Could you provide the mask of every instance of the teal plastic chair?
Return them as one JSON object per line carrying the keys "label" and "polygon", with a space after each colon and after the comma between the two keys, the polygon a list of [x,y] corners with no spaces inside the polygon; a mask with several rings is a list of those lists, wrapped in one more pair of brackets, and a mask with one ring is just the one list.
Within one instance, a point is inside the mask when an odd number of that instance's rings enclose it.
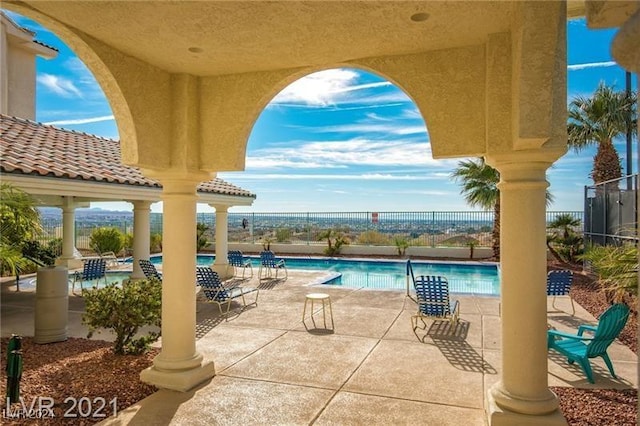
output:
{"label": "teal plastic chair", "polygon": [[[555,330],[548,330],[548,350],[552,349],[566,356],[570,365],[577,361],[585,373],[589,382],[595,384],[589,358],[602,357],[612,376],[616,379],[612,363],[607,353],[608,348],[624,328],[629,316],[629,308],[623,304],[614,304],[601,315],[597,326],[581,325],[576,335]],[[593,337],[582,336],[585,331],[593,332]]]}

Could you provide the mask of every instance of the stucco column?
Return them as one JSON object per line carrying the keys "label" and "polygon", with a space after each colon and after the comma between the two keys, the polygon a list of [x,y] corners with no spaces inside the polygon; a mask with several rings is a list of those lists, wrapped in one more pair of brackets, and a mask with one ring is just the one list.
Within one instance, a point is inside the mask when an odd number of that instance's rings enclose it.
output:
{"label": "stucco column", "polygon": [[173,177],[168,173],[154,176],[163,186],[162,198],[163,204],[163,274],[162,297],[162,349],[160,354],[155,357],[153,366],[143,371],[140,376],[141,380],[159,387],[182,391],[190,389],[214,375],[214,366],[212,361],[203,361],[203,356],[195,350],[196,301],[195,285],[196,279],[196,186],[202,179],[180,175]]}
{"label": "stucco column", "polygon": [[66,266],[70,269],[74,269],[82,266],[82,263],[76,258],[75,235],[75,209],[74,198],[70,196],[64,196],[62,202],[62,235],[62,254],[56,261],[56,265],[61,265]]}
{"label": "stucco column", "polygon": [[220,277],[224,279],[228,277],[228,206],[216,204],[217,205],[210,205],[215,208],[216,212],[215,248],[215,252],[216,254],[214,264],[212,265],[212,269],[217,272]]}
{"label": "stucco column", "polygon": [[149,260],[150,256],[150,208],[151,202],[147,201],[131,201],[134,207],[133,212],[133,271],[130,279],[143,279],[145,276],[139,264],[138,259]]}
{"label": "stucco column", "polygon": [[547,266],[546,251],[546,189],[548,185],[545,174],[552,161],[537,161],[533,158],[529,161],[491,162],[500,171],[501,223],[501,320],[502,356],[501,380],[489,390],[490,418],[491,425],[534,424],[538,425],[557,424],[567,424],[558,410],[558,400],[548,387],[547,362],[546,270]]}

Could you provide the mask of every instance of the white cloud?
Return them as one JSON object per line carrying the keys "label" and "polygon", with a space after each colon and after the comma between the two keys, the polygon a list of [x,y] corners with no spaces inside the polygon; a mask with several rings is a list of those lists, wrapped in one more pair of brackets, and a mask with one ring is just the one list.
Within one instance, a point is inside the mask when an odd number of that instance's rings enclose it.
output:
{"label": "white cloud", "polygon": [[356,123],[354,124],[350,124],[312,128],[309,130],[315,133],[341,133],[345,132],[362,133],[381,133],[397,135],[426,134],[427,130],[424,125],[412,126],[408,126],[400,124],[378,124]]}
{"label": "white cloud", "polygon": [[115,119],[113,115],[106,116],[94,117],[89,118],[79,119],[73,119],[53,121],[44,123],[46,125],[71,125],[86,124],[99,122],[110,121]]}
{"label": "white cloud", "polygon": [[265,168],[265,164],[271,166],[278,164],[296,164],[296,168],[301,168],[303,164],[317,164],[323,167],[335,167],[339,165],[371,166],[408,165],[425,165],[435,162],[431,157],[431,146],[427,141],[418,142],[403,140],[374,140],[358,138],[341,141],[291,141],[286,146],[274,147],[259,150],[253,153],[253,157],[248,158],[247,165],[257,169]]}
{"label": "white cloud", "polygon": [[219,173],[218,176],[223,179],[234,181],[253,181],[262,182],[267,179],[272,180],[304,180],[317,181],[321,180],[378,181],[429,181],[446,179],[430,173],[422,175],[400,175],[373,173],[353,174],[264,174],[242,173]]}
{"label": "white cloud", "polygon": [[334,93],[342,93],[354,91],[380,87],[385,87],[392,86],[392,83],[387,81],[383,81],[385,82],[379,82],[362,84],[354,86],[338,89],[335,90]]}
{"label": "white cloud", "polygon": [[368,96],[356,95],[354,92],[380,88],[395,88],[391,82],[386,81],[358,84],[357,83],[361,75],[359,71],[347,69],[331,69],[310,74],[292,83],[279,93],[272,101],[270,105],[275,106],[285,106],[290,107],[303,105],[307,107],[334,107],[338,104],[345,103],[368,104],[380,104],[394,102],[405,102],[410,99],[398,88],[396,93]]}
{"label": "white cloud", "polygon": [[300,103],[308,105],[317,105],[324,106],[334,104],[338,94],[346,92],[357,80],[359,75],[355,70],[339,69],[332,69],[307,75],[292,83],[279,93],[272,101],[272,103]]}
{"label": "white cloud", "polygon": [[65,98],[76,97],[82,98],[83,96],[80,90],[75,86],[73,82],[63,77],[52,75],[53,74],[42,73],[37,76],[36,81],[41,84],[51,91]]}
{"label": "white cloud", "polygon": [[415,107],[414,108],[406,109],[403,110],[401,116],[402,118],[411,119],[418,119],[423,120],[423,118],[419,110]]}
{"label": "white cloud", "polygon": [[614,61],[607,61],[603,62],[588,63],[580,64],[567,65],[567,70],[571,71],[587,69],[592,68],[596,68],[616,66],[618,64]]}

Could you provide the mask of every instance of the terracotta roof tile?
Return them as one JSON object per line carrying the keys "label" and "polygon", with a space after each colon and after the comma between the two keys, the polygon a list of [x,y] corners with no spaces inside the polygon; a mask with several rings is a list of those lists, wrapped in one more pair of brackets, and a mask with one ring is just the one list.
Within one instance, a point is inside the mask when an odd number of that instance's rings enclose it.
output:
{"label": "terracotta roof tile", "polygon": [[[0,172],[7,173],[37,175],[102,182],[109,182],[130,185],[154,187],[161,187],[157,182],[142,175],[139,169],[122,164],[120,160],[120,142],[84,133],[66,130],[20,118],[0,114]],[[255,198],[255,195],[243,189],[217,178],[211,181],[200,184],[197,191],[201,192]]]}

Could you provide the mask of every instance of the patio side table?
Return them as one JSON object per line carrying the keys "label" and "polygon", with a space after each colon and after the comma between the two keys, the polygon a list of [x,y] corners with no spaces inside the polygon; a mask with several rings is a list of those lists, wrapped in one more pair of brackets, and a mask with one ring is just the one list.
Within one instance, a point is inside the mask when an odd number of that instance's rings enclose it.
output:
{"label": "patio side table", "polygon": [[303,324],[305,321],[306,312],[307,308],[307,304],[310,300],[311,304],[310,311],[310,316],[315,328],[314,311],[314,301],[322,301],[322,309],[324,328],[327,329],[326,312],[325,303],[328,303],[328,307],[330,315],[331,325],[331,330],[335,329],[334,328],[334,324],[332,308],[331,302],[330,295],[325,293],[310,293],[306,295],[305,303],[303,310],[302,318]]}

